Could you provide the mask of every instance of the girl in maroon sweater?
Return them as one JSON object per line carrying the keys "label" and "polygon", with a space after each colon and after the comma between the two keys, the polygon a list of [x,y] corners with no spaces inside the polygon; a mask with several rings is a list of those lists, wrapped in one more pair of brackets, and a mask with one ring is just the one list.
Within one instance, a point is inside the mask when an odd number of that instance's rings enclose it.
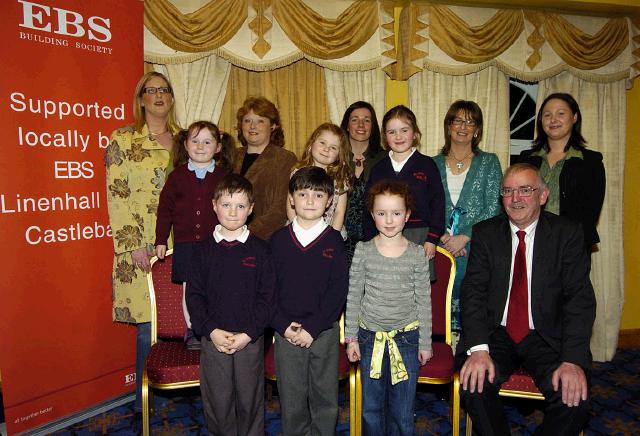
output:
{"label": "girl in maroon sweater", "polygon": [[[167,242],[172,226],[174,243],[172,281],[183,284],[188,280],[187,273],[190,267],[193,244],[210,238],[218,221],[214,212],[211,201],[215,189],[218,183],[226,174],[232,163],[234,143],[230,135],[221,132],[216,125],[207,121],[196,121],[178,135],[173,158],[174,169],[169,175],[160,195],[157,216],[155,248],[157,257],[163,260],[167,249]],[[189,329],[186,340],[188,348],[197,348],[199,344]],[[190,318],[183,298],[183,306],[186,322],[190,329]]]}

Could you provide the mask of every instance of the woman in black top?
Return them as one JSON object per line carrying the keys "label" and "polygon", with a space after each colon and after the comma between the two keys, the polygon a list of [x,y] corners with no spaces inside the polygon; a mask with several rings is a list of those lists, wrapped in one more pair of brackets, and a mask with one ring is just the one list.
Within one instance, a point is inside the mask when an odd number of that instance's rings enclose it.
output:
{"label": "woman in black top", "polygon": [[577,102],[569,93],[555,93],[548,96],[543,102],[537,116],[536,126],[537,136],[533,142],[532,149],[522,152],[520,161],[530,163],[539,168],[542,176],[549,187],[550,193],[545,210],[569,218],[582,224],[585,240],[585,248],[590,254],[594,245],[600,241],[596,228],[604,199],[606,182],[602,154],[585,148],[585,141],[581,134],[582,116]]}

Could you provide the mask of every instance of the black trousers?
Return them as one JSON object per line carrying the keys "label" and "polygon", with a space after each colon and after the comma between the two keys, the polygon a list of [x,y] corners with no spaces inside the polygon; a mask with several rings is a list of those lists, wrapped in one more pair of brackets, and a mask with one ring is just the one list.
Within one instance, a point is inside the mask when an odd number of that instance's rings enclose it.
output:
{"label": "black trousers", "polygon": [[[498,394],[500,387],[516,369],[522,367],[531,375],[546,401],[545,416],[542,425],[536,430],[536,434],[557,436],[564,435],[578,435],[587,422],[589,409],[589,399],[583,401],[576,407],[567,407],[562,401],[562,386],[555,392],[552,383],[552,374],[561,363],[559,354],[554,350],[533,330],[517,345],[513,342],[504,328],[499,328],[491,335],[489,345],[490,355],[495,365],[494,383],[490,383],[486,377],[482,393],[465,391],[461,388],[461,397],[467,411],[472,418],[474,430],[482,436],[510,436],[510,429],[504,413],[502,404]],[[585,372],[589,382],[589,371]]]}

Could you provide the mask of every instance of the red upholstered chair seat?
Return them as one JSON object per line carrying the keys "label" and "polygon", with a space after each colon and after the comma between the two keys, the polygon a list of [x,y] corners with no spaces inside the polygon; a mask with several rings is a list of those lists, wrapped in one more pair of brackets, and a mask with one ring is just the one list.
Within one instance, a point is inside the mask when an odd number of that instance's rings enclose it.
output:
{"label": "red upholstered chair seat", "polygon": [[265,355],[264,362],[264,373],[266,378],[273,380],[275,380],[276,376],[275,359],[275,344],[271,343]]}
{"label": "red upholstered chair seat", "polygon": [[346,352],[346,346],[343,344],[339,344],[339,376],[338,376],[340,380],[347,378],[349,375],[350,364],[347,357]]}
{"label": "red upholstered chair seat", "polygon": [[425,365],[420,367],[419,377],[440,378],[449,378],[453,376],[454,372],[454,360],[451,346],[445,343],[437,342],[432,342],[433,356],[431,360]]}
{"label": "red upholstered chair seat", "polygon": [[178,383],[188,381],[195,381],[199,380],[199,367],[200,351],[191,351],[186,349],[183,342],[157,342],[152,348],[146,360],[146,366],[148,377],[150,382],[156,384],[163,384]]}
{"label": "red upholstered chair seat", "polygon": [[502,384],[501,389],[502,390],[518,391],[536,394],[541,394],[534,382],[533,378],[522,368],[517,370],[511,375],[509,379]]}

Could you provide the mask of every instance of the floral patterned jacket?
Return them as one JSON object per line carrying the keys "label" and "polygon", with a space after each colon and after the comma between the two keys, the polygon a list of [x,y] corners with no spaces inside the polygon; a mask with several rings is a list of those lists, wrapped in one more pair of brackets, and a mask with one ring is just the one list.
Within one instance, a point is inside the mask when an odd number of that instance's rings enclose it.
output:
{"label": "floral patterned jacket", "polygon": [[132,125],[116,130],[112,135],[110,144],[105,152],[107,200],[115,254],[113,273],[114,295],[114,319],[123,322],[147,322],[149,317],[148,296],[145,275],[131,263],[130,252],[143,247],[151,248],[155,238],[156,215],[159,201],[159,196],[165,182],[171,153],[150,137],[146,124],[140,133],[136,131]]}

